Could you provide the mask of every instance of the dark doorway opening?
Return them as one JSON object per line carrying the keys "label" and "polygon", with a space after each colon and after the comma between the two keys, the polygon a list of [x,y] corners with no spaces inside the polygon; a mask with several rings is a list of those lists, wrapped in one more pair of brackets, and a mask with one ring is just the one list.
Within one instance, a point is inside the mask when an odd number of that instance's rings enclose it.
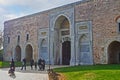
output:
{"label": "dark doorway opening", "polygon": [[116,41],[114,41],[109,45],[108,50],[108,63],[111,64],[116,64],[120,63],[120,42]]}
{"label": "dark doorway opening", "polygon": [[70,64],[71,52],[71,45],[70,41],[66,41],[62,43],[62,64],[65,65],[69,65]]}

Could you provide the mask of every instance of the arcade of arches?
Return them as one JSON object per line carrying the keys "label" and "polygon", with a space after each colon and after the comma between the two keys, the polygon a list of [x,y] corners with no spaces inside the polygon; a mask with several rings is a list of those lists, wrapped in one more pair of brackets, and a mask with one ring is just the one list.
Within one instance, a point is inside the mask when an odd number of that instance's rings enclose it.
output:
{"label": "arcade of arches", "polygon": [[120,42],[116,41],[114,41],[111,43],[110,44],[108,48],[108,63],[111,64],[116,64],[120,63]]}
{"label": "arcade of arches", "polygon": [[[33,58],[33,50],[31,45],[29,43],[26,47],[25,52],[26,53],[25,56],[26,60],[29,61]],[[14,57],[16,61],[21,61],[21,48],[18,44],[15,49],[15,53]]]}

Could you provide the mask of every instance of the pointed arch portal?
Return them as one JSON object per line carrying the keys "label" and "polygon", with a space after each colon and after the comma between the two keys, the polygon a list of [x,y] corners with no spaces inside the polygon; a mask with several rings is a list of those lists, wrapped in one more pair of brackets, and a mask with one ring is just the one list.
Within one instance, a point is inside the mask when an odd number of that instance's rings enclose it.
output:
{"label": "pointed arch portal", "polygon": [[26,60],[29,61],[33,58],[33,49],[31,45],[29,43],[26,47],[25,52],[26,50]]}
{"label": "pointed arch portal", "polygon": [[67,17],[62,15],[58,17],[55,22],[54,33],[54,44],[53,42],[54,46],[53,44],[54,48],[53,47],[54,54],[54,63],[57,64],[69,65],[70,63],[71,53],[71,49],[70,34],[70,23]]}
{"label": "pointed arch portal", "polygon": [[17,61],[21,61],[21,48],[18,44],[15,49],[15,60]]}
{"label": "pointed arch portal", "polygon": [[45,60],[46,64],[49,64],[48,53],[47,49],[48,50],[47,44],[47,40],[46,39],[42,39],[40,47],[40,52],[39,57]]}

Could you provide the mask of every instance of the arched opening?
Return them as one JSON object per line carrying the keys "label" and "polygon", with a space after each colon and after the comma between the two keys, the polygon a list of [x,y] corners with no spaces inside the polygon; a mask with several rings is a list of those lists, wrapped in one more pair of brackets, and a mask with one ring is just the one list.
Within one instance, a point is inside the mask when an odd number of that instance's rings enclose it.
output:
{"label": "arched opening", "polygon": [[29,43],[26,47],[25,52],[26,50],[26,60],[29,61],[33,58],[33,49],[31,45]]}
{"label": "arched opening", "polygon": [[65,61],[67,62],[63,63],[63,59],[62,57],[64,57],[61,55],[66,55],[67,54],[71,55],[71,52],[70,54],[71,51],[67,51],[70,53],[62,54],[66,52],[63,52],[66,50],[62,48],[68,46],[70,47],[68,48],[72,48],[70,46],[70,42],[64,42],[64,39],[67,39],[65,38],[70,39],[70,24],[68,18],[64,16],[59,16],[56,21],[55,23],[54,32],[54,41],[53,45],[54,57],[54,63],[57,64],[69,64],[70,61],[70,59],[68,59],[69,61]]}
{"label": "arched opening", "polygon": [[70,41],[66,41],[62,43],[62,64],[65,65],[69,65],[70,63],[71,53],[70,55],[71,51],[71,46]]}
{"label": "arched opening", "polygon": [[120,42],[116,41],[113,41],[113,43],[112,41],[108,47],[108,63],[111,64],[116,64],[120,63]]}
{"label": "arched opening", "polygon": [[47,42],[44,38],[41,43],[40,49],[40,53],[39,56],[40,57],[45,60],[46,64],[50,63],[49,62],[48,53],[47,49],[48,51],[47,46]]}
{"label": "arched opening", "polygon": [[21,61],[21,49],[19,45],[17,45],[15,49],[15,60],[17,61]]}

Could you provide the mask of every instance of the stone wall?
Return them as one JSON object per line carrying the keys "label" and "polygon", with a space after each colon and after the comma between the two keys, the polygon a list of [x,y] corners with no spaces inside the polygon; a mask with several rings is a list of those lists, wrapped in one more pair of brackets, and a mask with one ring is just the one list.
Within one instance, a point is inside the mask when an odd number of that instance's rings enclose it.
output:
{"label": "stone wall", "polygon": [[[75,8],[75,21],[77,22],[81,21],[85,21],[89,20],[93,22],[92,23],[93,31],[92,29],[93,35],[93,50],[94,62],[95,64],[104,63],[108,63],[106,62],[107,60],[105,59],[107,56],[107,52],[106,54],[104,50],[107,38],[109,41],[109,38],[114,38],[120,35],[117,32],[117,24],[115,20],[120,14],[120,0],[90,0],[90,1],[80,4],[76,5]],[[102,56],[106,55],[105,57]],[[106,60],[102,61],[104,59]]]}
{"label": "stone wall", "polygon": [[[84,22],[91,21],[92,25],[92,43],[94,43],[90,45],[92,45],[93,53],[94,64],[98,64],[107,63],[107,56],[108,58],[107,47],[109,46],[110,42],[115,40],[119,41],[120,40],[120,36],[117,29],[118,29],[116,20],[120,14],[120,0],[84,0],[82,1],[60,7],[42,12],[31,15],[16,19],[8,21],[5,22],[4,27],[4,52],[5,60],[10,60],[10,56],[14,56],[15,51],[15,47],[19,44],[21,48],[22,52],[22,58],[24,58],[25,54],[25,48],[27,44],[32,44],[30,45],[34,48],[33,49],[34,58],[37,59],[38,53],[38,30],[45,28],[47,28],[51,25],[51,28],[54,28],[53,24],[48,23],[50,22],[49,21],[52,23],[53,20],[51,19],[54,19],[59,15],[65,14],[69,16],[70,16],[71,22],[72,26],[71,29],[72,37],[73,35],[72,40],[74,40],[74,32],[75,24],[80,22]],[[30,37],[30,38],[27,42],[26,39],[26,34],[29,33]],[[21,38],[20,43],[17,42],[17,37],[19,34]],[[71,13],[68,11],[70,6],[74,12],[75,13]],[[10,42],[9,44],[7,38],[10,37]],[[73,49],[72,52],[73,53],[74,53]],[[65,8],[64,10],[62,9]],[[71,16],[69,15],[73,15]]]}
{"label": "stone wall", "polygon": [[[15,52],[15,47],[18,45],[20,45],[22,52],[21,50],[22,54],[22,58],[26,57],[25,56],[25,48],[27,44],[31,44],[31,45],[33,49],[33,56],[34,56],[33,58],[37,59],[38,53],[38,34],[37,32],[39,28],[43,28],[48,27],[49,23],[48,15],[46,11],[46,13],[44,12],[40,13],[34,14],[33,15],[27,16],[20,18],[8,21],[7,20],[4,24],[4,36],[5,34],[4,39],[5,37],[4,41],[5,39],[4,46],[4,56],[8,56],[3,58],[5,58],[5,60],[9,60],[14,56]],[[27,42],[26,39],[26,34],[29,34],[29,39]],[[17,40],[19,34],[20,36],[20,41],[18,44]],[[9,44],[7,38],[10,37],[10,42]]]}

